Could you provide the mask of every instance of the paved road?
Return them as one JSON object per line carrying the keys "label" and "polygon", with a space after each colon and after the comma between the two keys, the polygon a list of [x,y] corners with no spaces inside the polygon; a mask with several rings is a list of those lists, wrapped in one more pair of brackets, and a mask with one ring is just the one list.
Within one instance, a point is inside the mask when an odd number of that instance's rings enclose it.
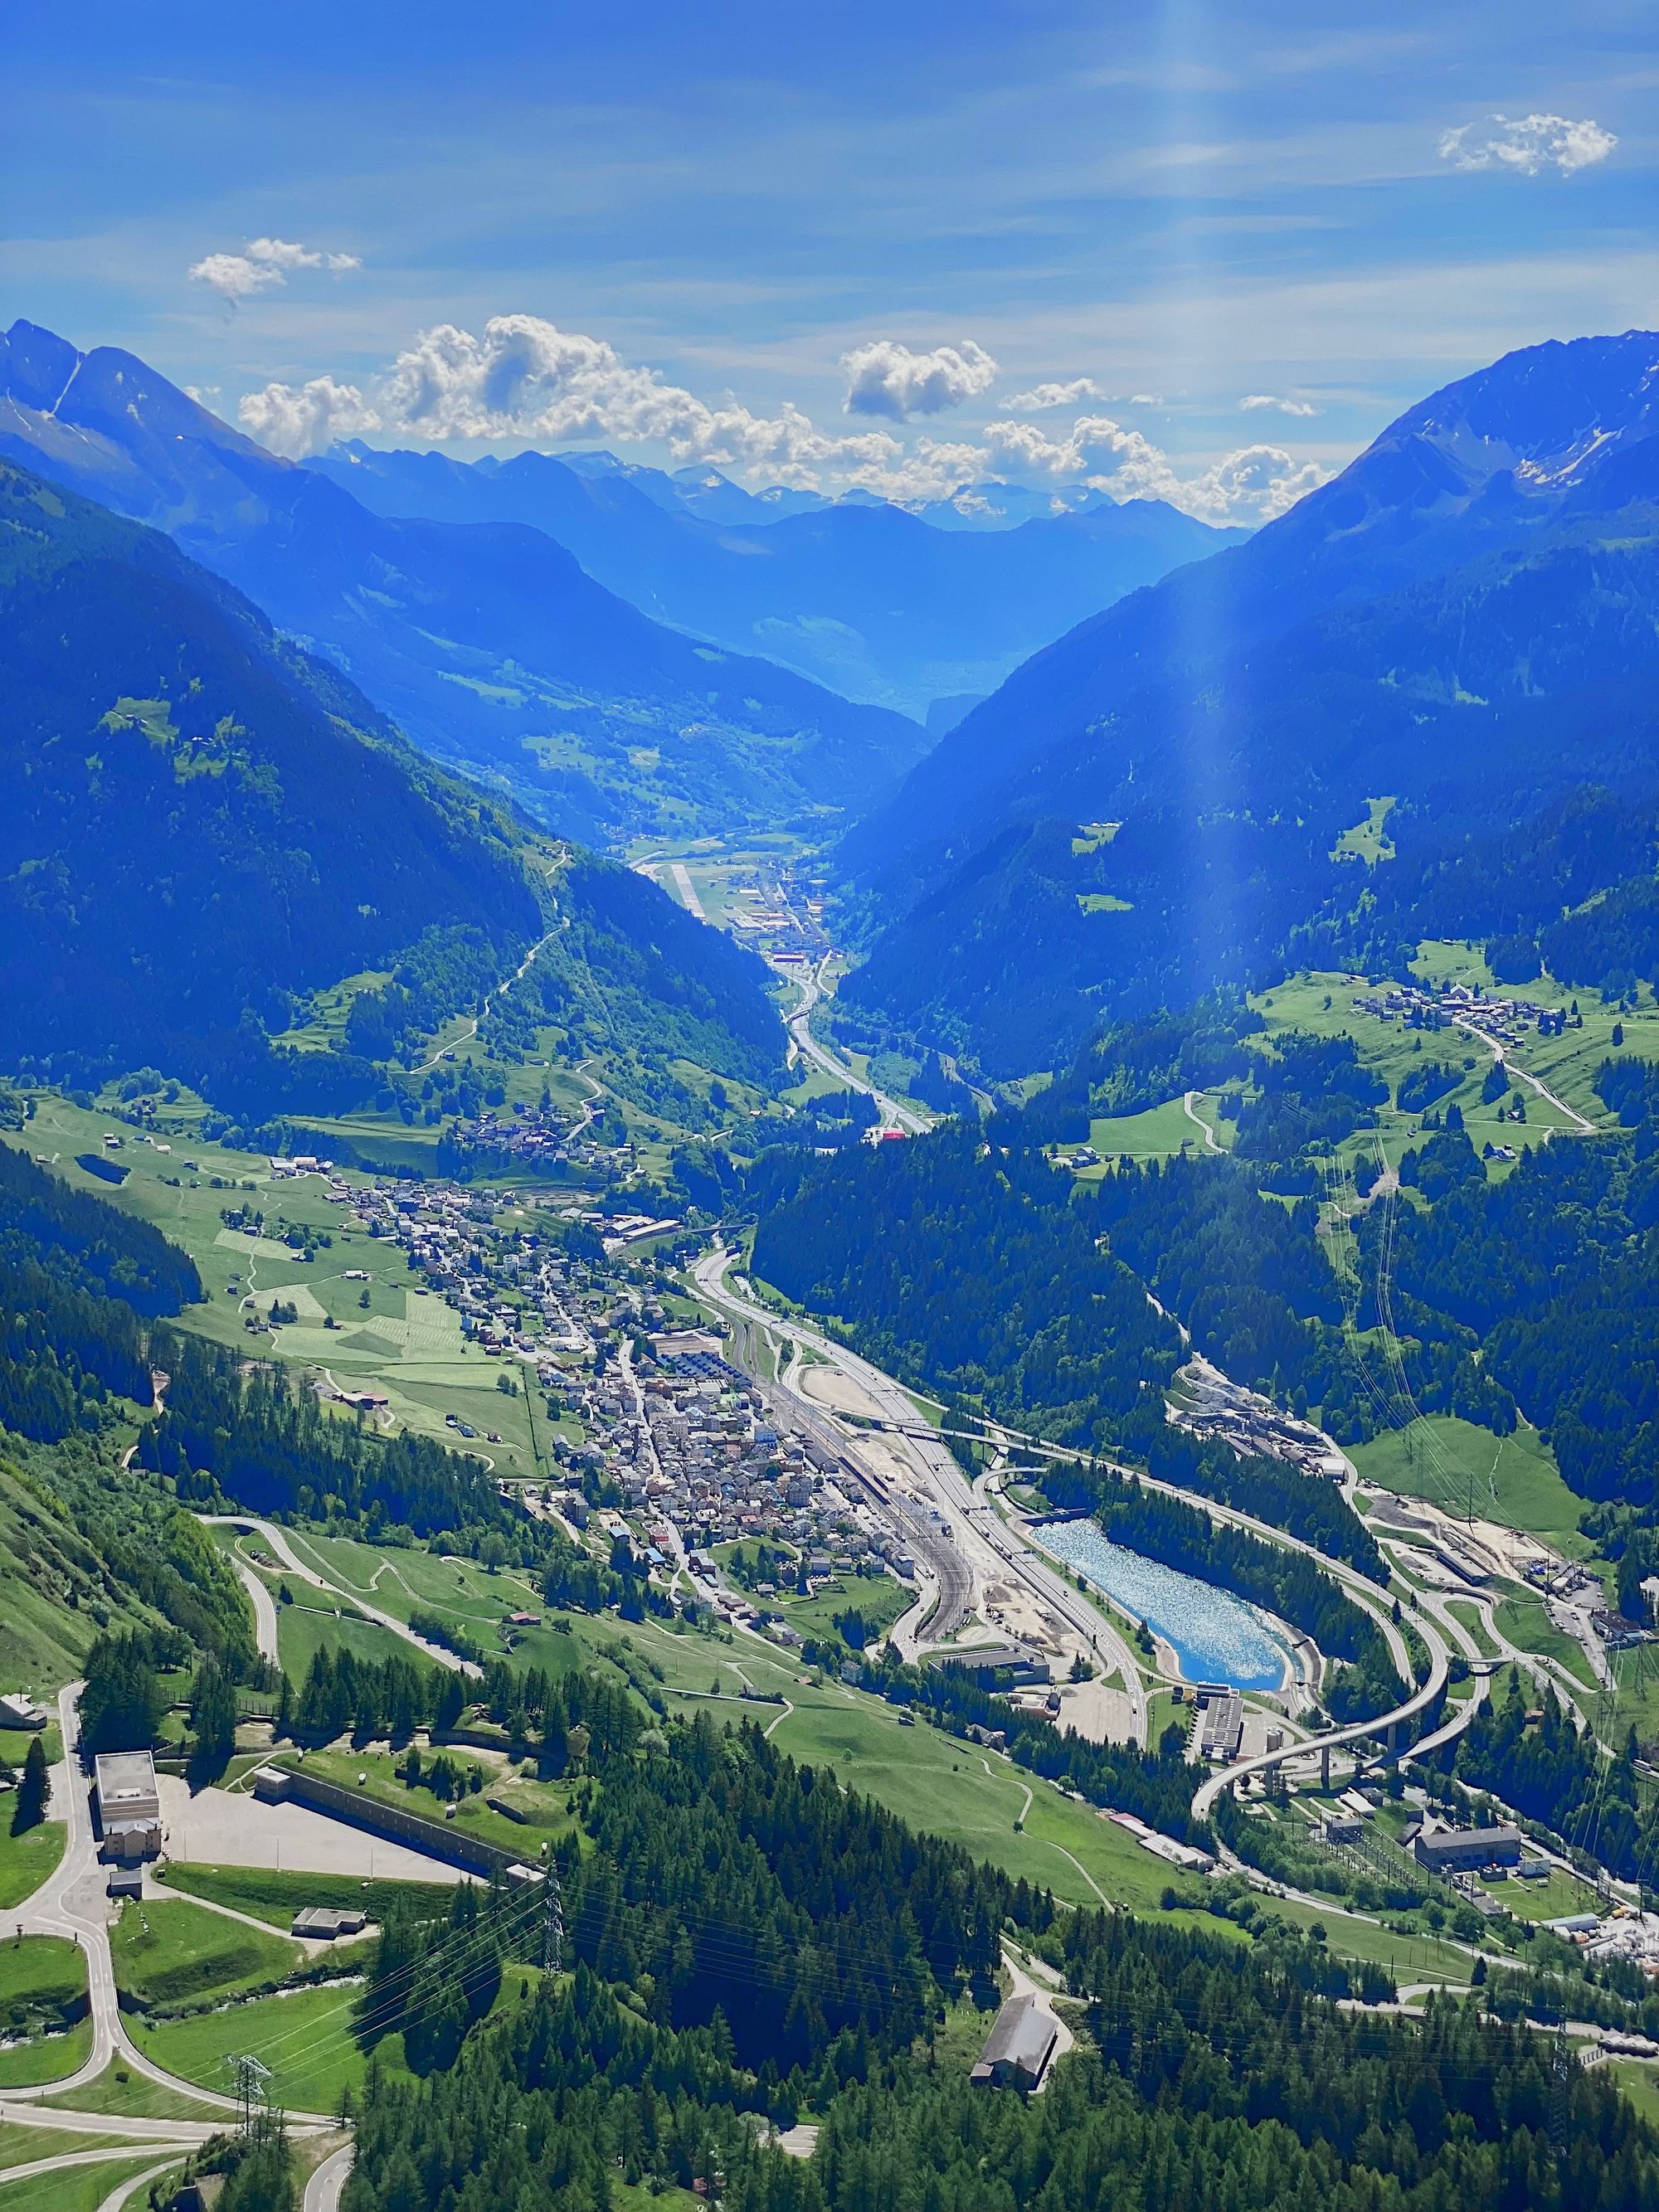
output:
{"label": "paved road", "polygon": [[1495,1062],[1504,1066],[1510,1075],[1527,1084],[1536,1095],[1549,1103],[1574,1125],[1575,1133],[1588,1135],[1596,1134],[1595,1125],[1548,1089],[1540,1079],[1509,1060],[1504,1047],[1465,1018],[1453,1016],[1455,1024],[1488,1047]]}
{"label": "paved road", "polygon": [[101,2200],[97,2212],[120,2212],[133,2201],[138,2191],[159,2179],[179,2162],[174,2155],[122,2180]]}
{"label": "paved road", "polygon": [[66,1936],[78,1943],[86,1959],[93,2039],[89,2055],[80,2069],[54,2081],[7,2093],[0,2108],[68,2091],[96,2079],[117,2055],[130,2069],[193,2098],[212,2109],[235,2111],[235,2101],[180,2081],[152,2063],[128,2037],[120,2014],[108,1936],[108,1909],[105,1874],[98,1861],[88,1783],[78,1757],[80,1681],[66,1686],[59,1693],[58,1711],[65,1756],[52,1777],[52,1810],[65,1818],[69,1841],[58,1867],[32,1896],[6,1915],[7,1921],[27,1932]]}
{"label": "paved road", "polygon": [[233,1562],[249,1596],[255,1617],[257,1644],[260,1656],[274,1665],[279,1661],[277,1611],[275,1601],[265,1583],[249,1562],[237,1556]]}
{"label": "paved road", "polygon": [[1206,1148],[1210,1152],[1218,1154],[1224,1151],[1217,1139],[1211,1126],[1203,1121],[1196,1110],[1195,1101],[1200,1094],[1194,1090],[1189,1090],[1184,1094],[1183,1105],[1185,1115],[1202,1133]]}
{"label": "paved road", "polygon": [[337,2212],[341,2193],[350,2172],[355,2146],[348,2142],[325,2160],[311,2174],[303,2195],[303,2212]]}
{"label": "paved road", "polygon": [[249,1514],[198,1516],[208,1525],[227,1526],[259,1534],[273,1551],[284,1570],[383,1626],[417,1648],[426,1658],[447,1668],[476,1678],[483,1674],[479,1665],[417,1635],[404,1621],[379,1608],[355,1592],[343,1590],[298,1556],[287,1534],[278,1526]]}
{"label": "paved road", "polygon": [[1075,2047],[1074,2033],[1053,2003],[1050,1991],[1034,1978],[1012,1945],[1004,1942],[1003,1964],[1011,1981],[1010,1999],[1028,1995],[1036,1998],[1039,2011],[1054,2027],[1057,2039],[1035,2094],[1043,2094],[1060,2060]]}

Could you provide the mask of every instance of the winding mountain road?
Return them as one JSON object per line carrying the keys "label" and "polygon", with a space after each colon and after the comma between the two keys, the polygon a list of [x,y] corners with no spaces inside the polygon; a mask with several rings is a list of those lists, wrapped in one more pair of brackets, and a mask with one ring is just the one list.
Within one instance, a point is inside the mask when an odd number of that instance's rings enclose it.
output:
{"label": "winding mountain road", "polygon": [[474,1679],[482,1676],[480,1666],[417,1634],[403,1620],[371,1604],[355,1593],[343,1589],[297,1555],[286,1533],[277,1525],[246,1513],[198,1516],[205,1525],[229,1527],[258,1534],[270,1546],[283,1569],[325,1594],[333,1597],[412,1644],[433,1662]]}

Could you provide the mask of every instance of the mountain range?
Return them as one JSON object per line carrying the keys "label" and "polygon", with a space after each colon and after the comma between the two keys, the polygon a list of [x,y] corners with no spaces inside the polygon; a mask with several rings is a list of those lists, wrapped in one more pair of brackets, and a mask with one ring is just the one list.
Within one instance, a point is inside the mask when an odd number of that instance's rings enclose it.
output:
{"label": "mountain range", "polygon": [[349,978],[408,982],[427,1027],[471,1005],[535,941],[555,932],[544,1000],[626,1000],[629,1050],[649,1061],[659,1031],[665,1060],[696,1046],[715,1071],[751,1076],[781,1061],[783,1038],[762,963],[626,868],[538,840],[512,810],[426,761],[338,669],[288,642],[240,592],[187,558],[170,538],[0,460],[0,671],[9,708],[0,734],[0,1058],[68,1081],[151,1063],[253,1121],[280,1111],[343,1111],[380,1080],[367,1059],[286,1036],[312,992]]}
{"label": "mountain range", "polygon": [[0,453],[174,538],[186,552],[247,593],[284,633],[337,664],[431,757],[512,796],[551,829],[603,846],[654,836],[788,828],[819,832],[870,807],[927,750],[927,708],[942,696],[959,712],[1068,622],[1213,547],[1218,534],[1166,507],[1102,505],[986,535],[945,530],[888,504],[748,494],[708,469],[670,476],[591,455],[568,462],[532,453],[494,467],[352,446],[305,467],[270,454],[131,355],[107,347],[82,353],[56,334],[20,320],[0,340]]}
{"label": "mountain range", "polygon": [[[1035,656],[959,724],[842,843],[842,876],[867,931],[866,964],[842,987],[847,1003],[906,1032],[955,1046],[1003,1075],[1051,1064],[1101,1017],[1188,997],[1219,981],[1249,981],[1287,954],[1379,957],[1431,929],[1501,941],[1536,974],[1538,938],[1587,899],[1619,884],[1624,905],[1649,903],[1658,779],[1652,688],[1659,653],[1659,337],[1637,332],[1529,348],[1438,392],[1403,415],[1342,473],[1245,544],[1128,596]],[[1343,835],[1385,798],[1394,858],[1370,870],[1340,850]]]}
{"label": "mountain range", "polygon": [[280,629],[343,669],[425,752],[511,795],[556,830],[594,842],[815,820],[865,805],[926,750],[926,732],[900,714],[852,703],[766,659],[730,653],[656,623],[592,580],[559,543],[521,521],[439,522],[377,515],[319,473],[269,454],[130,355],[105,347],[83,355],[50,332],[18,322],[0,343],[0,453],[131,518],[167,531],[188,554],[246,592]]}
{"label": "mountain range", "polygon": [[1243,531],[1215,529],[1155,500],[1118,504],[1087,489],[1069,499],[994,486],[915,512],[872,496],[751,495],[710,469],[668,474],[622,465],[608,455],[559,458],[532,451],[486,466],[432,453],[377,450],[354,441],[308,465],[378,514],[403,520],[531,525],[566,546],[593,578],[649,615],[737,653],[763,654],[850,698],[901,710],[921,720],[939,698],[981,696],[1061,631],[1140,586],[1245,538]]}

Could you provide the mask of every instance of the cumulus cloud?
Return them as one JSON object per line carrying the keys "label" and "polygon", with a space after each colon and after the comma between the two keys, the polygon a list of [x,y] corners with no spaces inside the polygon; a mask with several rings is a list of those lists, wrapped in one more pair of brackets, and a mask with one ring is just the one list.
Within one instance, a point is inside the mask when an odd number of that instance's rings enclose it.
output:
{"label": "cumulus cloud", "polygon": [[290,272],[324,269],[337,276],[362,268],[361,259],[355,255],[309,249],[298,243],[271,237],[261,237],[247,241],[240,253],[218,252],[207,255],[189,268],[188,276],[208,286],[232,304],[286,284]]}
{"label": "cumulus cloud", "polygon": [[1082,401],[1103,399],[1106,396],[1092,380],[1085,376],[1067,380],[1042,382],[1027,391],[1007,397],[999,404],[1004,412],[1034,412],[1074,405]]}
{"label": "cumulus cloud", "polygon": [[1118,500],[1158,499],[1211,523],[1268,521],[1326,479],[1316,463],[1298,463],[1283,449],[1261,444],[1240,449],[1194,475],[1183,476],[1168,454],[1139,433],[1106,416],[1080,416],[1064,437],[1051,437],[1036,423],[1012,422],[988,426],[987,444],[1003,463],[1065,481],[1079,481]]}
{"label": "cumulus cloud", "polygon": [[1605,161],[1618,143],[1616,137],[1592,119],[1573,120],[1547,112],[1512,118],[1498,114],[1445,131],[1438,143],[1439,156],[1462,171],[1497,169],[1534,178],[1550,167],[1565,177]]}
{"label": "cumulus cloud", "polygon": [[428,441],[519,440],[551,445],[581,440],[662,444],[677,462],[703,461],[766,476],[769,482],[812,487],[825,467],[848,474],[896,461],[902,449],[889,432],[827,434],[790,403],[773,416],[758,415],[735,401],[713,406],[649,368],[627,361],[608,343],[526,314],[493,317],[477,335],[450,324],[422,332],[366,391],[321,377],[301,388],[273,384],[244,399],[240,412],[245,426],[283,453],[301,455],[369,427]]}
{"label": "cumulus cloud", "polygon": [[297,387],[276,381],[243,397],[238,407],[242,425],[273,451],[296,458],[321,450],[337,438],[369,434],[386,427],[378,410],[367,401],[362,390],[324,375]]}
{"label": "cumulus cloud", "polygon": [[[428,444],[509,441],[552,447],[575,441],[654,445],[677,463],[709,463],[767,483],[862,489],[912,506],[954,495],[1004,474],[1102,489],[1115,499],[1159,498],[1212,522],[1268,520],[1324,478],[1321,471],[1272,446],[1250,446],[1190,475],[1144,435],[1103,413],[1081,414],[1069,429],[1000,416],[981,434],[950,441],[920,434],[907,442],[886,428],[826,432],[792,402],[763,415],[729,398],[714,404],[620,354],[608,342],[526,314],[494,317],[477,334],[449,323],[423,331],[380,374],[357,384],[322,374],[300,385],[270,383],[240,401],[241,424],[271,448],[298,459],[345,436],[380,434]],[[987,380],[996,373],[988,356],[968,362],[968,349],[945,349]]]}
{"label": "cumulus cloud", "polygon": [[1240,410],[1247,412],[1275,411],[1291,417],[1311,417],[1318,415],[1319,410],[1309,403],[1269,394],[1255,393],[1244,396],[1238,403]]}
{"label": "cumulus cloud", "polygon": [[841,364],[848,382],[843,406],[846,413],[902,421],[916,416],[932,416],[987,393],[998,374],[998,364],[988,353],[970,340],[918,354],[899,343],[882,339],[858,347],[843,356]]}

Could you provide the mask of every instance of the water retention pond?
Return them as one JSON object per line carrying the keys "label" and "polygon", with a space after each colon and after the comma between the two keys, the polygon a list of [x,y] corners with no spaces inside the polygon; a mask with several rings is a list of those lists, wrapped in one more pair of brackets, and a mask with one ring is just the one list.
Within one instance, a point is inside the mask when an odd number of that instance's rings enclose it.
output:
{"label": "water retention pond", "polygon": [[1049,1552],[1097,1589],[1139,1618],[1172,1649],[1182,1673],[1188,1681],[1218,1681],[1244,1690],[1269,1691],[1282,1687],[1291,1669],[1286,1651],[1255,1609],[1231,1594],[1115,1544],[1088,1518],[1037,1523],[1034,1532]]}

